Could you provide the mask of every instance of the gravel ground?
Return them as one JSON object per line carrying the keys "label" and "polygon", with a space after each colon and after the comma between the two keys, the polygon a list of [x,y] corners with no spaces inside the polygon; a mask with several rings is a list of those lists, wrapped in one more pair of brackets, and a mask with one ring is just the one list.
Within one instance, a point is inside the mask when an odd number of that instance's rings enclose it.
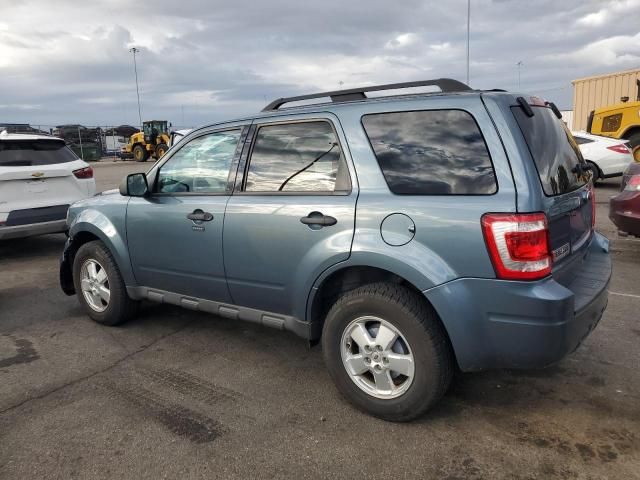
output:
{"label": "gravel ground", "polygon": [[[291,334],[162,305],[145,305],[139,319],[117,328],[101,327],[85,317],[75,297],[67,297],[58,288],[58,261],[65,239],[61,234],[0,242],[0,479],[55,478],[408,478],[469,479],[640,479],[640,240],[618,238],[607,216],[607,200],[618,189],[615,178],[597,189],[599,229],[612,239],[614,270],[609,306],[598,328],[576,352],[552,368],[534,371],[502,371],[458,375],[449,393],[434,411],[412,424],[389,424],[352,410],[337,394],[322,364],[320,348],[307,349],[305,342]],[[115,188],[126,173],[148,170],[150,164],[104,162],[94,166],[100,190]]]}

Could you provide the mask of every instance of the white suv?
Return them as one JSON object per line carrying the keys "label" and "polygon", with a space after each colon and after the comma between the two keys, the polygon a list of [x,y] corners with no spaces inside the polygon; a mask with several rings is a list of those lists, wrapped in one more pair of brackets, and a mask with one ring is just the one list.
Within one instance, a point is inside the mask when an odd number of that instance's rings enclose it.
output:
{"label": "white suv", "polygon": [[0,133],[0,240],[41,234],[62,232],[66,231],[66,216],[69,205],[78,200],[93,196],[96,189],[93,170],[87,163],[80,159],[67,147],[62,139],[44,135],[20,134],[10,134],[4,131]]}

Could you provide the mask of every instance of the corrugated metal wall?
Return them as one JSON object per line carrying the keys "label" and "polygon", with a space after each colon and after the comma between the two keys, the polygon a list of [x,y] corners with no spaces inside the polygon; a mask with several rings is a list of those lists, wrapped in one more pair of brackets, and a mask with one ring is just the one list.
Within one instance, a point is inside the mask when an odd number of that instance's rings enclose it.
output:
{"label": "corrugated metal wall", "polygon": [[619,103],[622,96],[628,96],[631,102],[636,99],[637,93],[636,80],[640,78],[640,69],[625,71],[610,74],[579,79],[573,81],[574,89],[574,103],[573,130],[586,130],[587,118],[591,110],[602,107]]}

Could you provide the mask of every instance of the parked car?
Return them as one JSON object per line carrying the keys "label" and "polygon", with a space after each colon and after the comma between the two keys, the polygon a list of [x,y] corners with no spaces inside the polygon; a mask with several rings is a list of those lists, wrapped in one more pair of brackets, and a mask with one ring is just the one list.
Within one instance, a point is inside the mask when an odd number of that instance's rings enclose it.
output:
{"label": "parked car", "polygon": [[627,140],[621,140],[595,135],[581,131],[572,133],[579,147],[584,158],[592,167],[594,183],[601,179],[621,176],[626,168],[633,160],[633,156]]}
{"label": "parked car", "polygon": [[63,232],[67,230],[66,217],[68,208],[73,202],[91,197],[95,194],[95,182],[92,169],[88,164],[81,160],[67,147],[62,139],[50,136],[29,134],[10,134],[3,131],[0,135],[0,240],[42,234]]}
{"label": "parked car", "polygon": [[623,176],[620,193],[610,199],[610,210],[609,217],[622,234],[631,235],[640,237],[640,163],[633,163],[629,165]]}
{"label": "parked car", "polygon": [[[117,325],[135,316],[141,299],[172,304],[293,332],[313,344],[321,341],[326,366],[339,391],[358,408],[384,419],[403,422],[421,415],[443,396],[457,367],[463,371],[547,366],[573,351],[595,327],[606,308],[611,265],[606,238],[594,231],[594,200],[590,172],[556,108],[535,98],[499,91],[476,91],[455,80],[442,79],[338,91],[276,100],[255,116],[195,129],[145,174],[130,174],[116,191],[74,204],[68,216],[70,234],[60,268],[61,287],[67,295],[76,294],[90,317],[103,325]],[[436,85],[442,93],[367,98],[367,92]],[[303,100],[320,103],[286,108],[287,104]]]}

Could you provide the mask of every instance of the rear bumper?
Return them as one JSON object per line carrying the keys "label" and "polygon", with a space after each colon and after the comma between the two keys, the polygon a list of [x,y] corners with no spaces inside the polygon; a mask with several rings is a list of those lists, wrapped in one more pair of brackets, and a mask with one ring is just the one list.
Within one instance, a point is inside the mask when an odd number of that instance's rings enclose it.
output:
{"label": "rear bumper", "polygon": [[610,199],[610,208],[609,217],[619,230],[636,236],[640,236],[640,192],[634,192],[624,191]]}
{"label": "rear bumper", "polygon": [[46,234],[63,232],[67,230],[66,219],[60,220],[13,226],[8,226],[0,227],[0,240],[4,240],[14,238],[18,238]]}
{"label": "rear bumper", "polygon": [[584,257],[578,260],[583,263],[569,282],[563,285],[551,277],[535,282],[521,282],[484,279],[460,279],[424,292],[442,319],[451,340],[460,367],[464,372],[498,368],[536,368],[546,366],[556,362],[576,349],[599,322],[608,302],[608,286],[611,275],[611,259],[597,238],[591,244]]}

